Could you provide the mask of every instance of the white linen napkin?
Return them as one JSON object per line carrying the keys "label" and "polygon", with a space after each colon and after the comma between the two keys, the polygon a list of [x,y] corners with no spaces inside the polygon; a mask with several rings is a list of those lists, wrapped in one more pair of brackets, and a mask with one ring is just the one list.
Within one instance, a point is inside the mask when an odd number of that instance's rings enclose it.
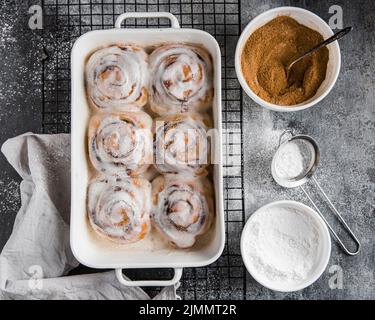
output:
{"label": "white linen napkin", "polygon": [[[126,287],[120,284],[116,278],[114,271],[84,275],[67,276],[68,272],[79,265],[70,250],[69,237],[70,195],[70,135],[66,134],[46,135],[37,135],[29,133],[7,140],[3,145],[1,150],[9,162],[23,179],[20,186],[21,192],[21,207],[16,217],[12,233],[0,255],[0,299],[151,299],[140,287]],[[171,286],[163,289],[154,299],[176,299],[176,286]]]}

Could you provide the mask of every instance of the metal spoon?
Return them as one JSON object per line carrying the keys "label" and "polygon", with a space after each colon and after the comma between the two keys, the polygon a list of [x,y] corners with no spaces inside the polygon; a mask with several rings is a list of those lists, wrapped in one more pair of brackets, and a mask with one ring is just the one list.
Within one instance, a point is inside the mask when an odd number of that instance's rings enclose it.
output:
{"label": "metal spoon", "polygon": [[300,56],[289,64],[286,68],[287,80],[289,77],[289,75],[292,67],[299,61],[317,51],[321,48],[326,46],[334,41],[338,40],[348,33],[352,30],[352,26],[348,27],[347,27],[340,31],[334,34],[334,35],[320,43]]}

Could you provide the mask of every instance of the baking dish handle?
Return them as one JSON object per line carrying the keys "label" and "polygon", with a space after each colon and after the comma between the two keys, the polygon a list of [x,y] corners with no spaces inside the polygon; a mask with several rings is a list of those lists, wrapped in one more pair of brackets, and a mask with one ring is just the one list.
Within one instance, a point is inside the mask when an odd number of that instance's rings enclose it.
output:
{"label": "baking dish handle", "polygon": [[179,22],[178,21],[176,17],[172,14],[168,12],[128,12],[121,14],[116,20],[115,24],[115,28],[121,28],[121,25],[123,21],[129,18],[166,18],[170,20],[171,22],[171,27],[174,28],[180,28]]}
{"label": "baking dish handle", "polygon": [[152,286],[170,286],[174,285],[181,279],[182,273],[182,268],[175,268],[174,271],[174,275],[172,279],[168,280],[144,280],[134,281],[128,280],[123,277],[122,269],[116,269],[116,274],[118,281],[122,284],[126,286],[139,286],[143,287]]}

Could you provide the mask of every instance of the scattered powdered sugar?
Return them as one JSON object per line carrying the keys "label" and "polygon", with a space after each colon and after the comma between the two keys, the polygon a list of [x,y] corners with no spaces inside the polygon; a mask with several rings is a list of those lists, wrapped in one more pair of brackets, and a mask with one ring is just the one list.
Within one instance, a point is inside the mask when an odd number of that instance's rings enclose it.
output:
{"label": "scattered powdered sugar", "polygon": [[0,180],[0,197],[2,200],[0,203],[0,213],[9,214],[14,214],[18,211],[20,203],[20,197],[19,184],[17,181],[6,178],[6,180]]}
{"label": "scattered powdered sugar", "polygon": [[318,254],[320,247],[320,241],[318,225],[312,217],[307,213],[291,207],[285,207],[275,206],[256,212],[249,221],[248,232],[244,243],[245,247],[245,253],[252,270],[261,277],[274,284],[296,284],[300,283],[309,277],[314,268],[318,258]]}
{"label": "scattered powdered sugar", "polygon": [[13,24],[5,22],[2,22],[0,26],[1,33],[0,40],[0,48],[6,48],[10,43],[14,43],[16,42],[16,38],[13,35]]}

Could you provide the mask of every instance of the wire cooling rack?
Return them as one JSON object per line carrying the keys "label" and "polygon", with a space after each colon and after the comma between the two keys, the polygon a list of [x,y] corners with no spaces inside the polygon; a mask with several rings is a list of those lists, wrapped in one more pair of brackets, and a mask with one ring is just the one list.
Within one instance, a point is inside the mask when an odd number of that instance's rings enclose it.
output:
{"label": "wire cooling rack", "polygon": [[[42,67],[43,93],[42,115],[43,132],[48,133],[70,132],[70,51],[75,39],[84,33],[91,30],[113,28],[116,17],[123,12],[141,11],[169,11],[177,17],[182,27],[202,29],[213,35],[220,44],[222,55],[223,138],[224,164],[224,201],[226,228],[226,245],[222,256],[214,263],[207,267],[197,268],[185,268],[179,292],[183,299],[246,299],[246,274],[241,258],[239,240],[245,217],[244,213],[242,139],[242,94],[236,77],[234,65],[234,54],[236,42],[240,32],[240,1],[230,0],[226,1],[186,0],[114,0],[110,1],[100,0],[42,0],[44,24],[45,56]],[[128,19],[125,27],[166,27],[170,23],[163,19]]]}

